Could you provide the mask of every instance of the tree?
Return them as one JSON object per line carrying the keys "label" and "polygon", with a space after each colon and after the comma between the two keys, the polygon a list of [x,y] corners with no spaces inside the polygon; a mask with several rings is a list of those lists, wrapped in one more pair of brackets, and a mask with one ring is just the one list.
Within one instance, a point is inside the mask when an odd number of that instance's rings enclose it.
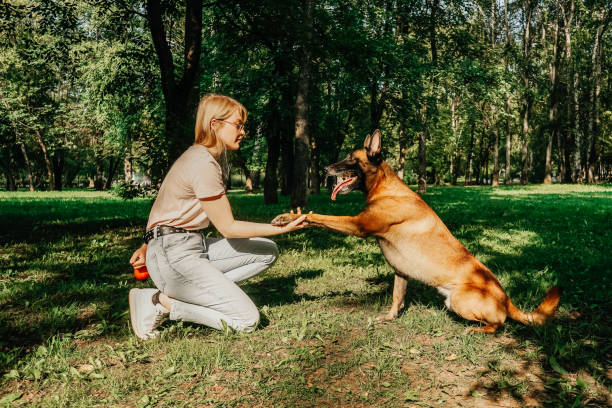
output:
{"label": "tree", "polygon": [[161,0],[147,0],[147,16],[153,42],[158,58],[162,88],[165,104],[165,138],[168,145],[168,157],[162,172],[168,171],[169,167],[187,147],[193,134],[194,113],[199,97],[199,83],[198,78],[200,61],[202,34],[202,17],[203,3],[199,0],[186,0],[184,14],[184,40],[182,50],[183,57],[182,61],[183,65],[182,73],[178,75],[163,19],[164,14],[169,10],[163,9]]}

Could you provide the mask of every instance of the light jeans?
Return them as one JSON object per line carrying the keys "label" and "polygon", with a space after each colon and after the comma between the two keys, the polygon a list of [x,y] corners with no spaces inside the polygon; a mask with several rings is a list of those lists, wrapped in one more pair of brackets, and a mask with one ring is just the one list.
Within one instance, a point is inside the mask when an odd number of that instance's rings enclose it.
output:
{"label": "light jeans", "polygon": [[250,298],[235,283],[251,277],[269,268],[278,257],[278,248],[274,242],[264,238],[236,239],[204,238],[200,232],[188,232],[164,235],[151,240],[147,245],[146,263],[150,276],[158,289],[163,293],[172,298],[172,306],[170,312],[170,319],[198,323],[218,329],[223,329],[223,321],[230,327],[240,331],[253,331],[259,322],[259,311]]}

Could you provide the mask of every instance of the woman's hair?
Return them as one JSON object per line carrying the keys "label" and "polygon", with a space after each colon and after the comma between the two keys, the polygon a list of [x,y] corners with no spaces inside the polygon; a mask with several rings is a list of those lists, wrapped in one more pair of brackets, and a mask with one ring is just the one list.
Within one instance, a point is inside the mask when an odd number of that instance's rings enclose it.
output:
{"label": "woman's hair", "polygon": [[219,156],[225,149],[223,142],[217,137],[212,126],[212,120],[226,120],[238,109],[243,123],[247,120],[247,112],[244,106],[239,102],[232,98],[223,95],[215,94],[207,94],[200,100],[196,116],[195,135],[195,144],[201,144],[213,151],[215,156]]}

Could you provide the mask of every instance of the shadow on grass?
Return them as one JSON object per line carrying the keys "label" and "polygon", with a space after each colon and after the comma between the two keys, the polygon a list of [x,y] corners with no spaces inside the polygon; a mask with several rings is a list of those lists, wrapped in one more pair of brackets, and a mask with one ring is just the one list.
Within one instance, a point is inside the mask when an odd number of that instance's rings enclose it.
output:
{"label": "shadow on grass", "polygon": [[[481,397],[497,405],[510,397],[522,406],[527,405],[532,406],[535,400],[538,406],[557,407],[563,406],[582,407],[610,407],[610,395],[606,393],[593,396],[592,392],[596,382],[603,388],[609,390],[612,385],[612,381],[606,371],[605,358],[594,350],[602,344],[584,340],[584,322],[566,317],[560,317],[554,321],[541,327],[519,327],[512,330],[511,336],[515,341],[502,345],[502,349],[510,354],[516,354],[519,344],[531,344],[540,349],[537,359],[523,358],[518,366],[509,367],[498,359],[491,359],[484,364],[485,368],[478,371],[478,380],[470,388],[468,395]],[[536,382],[539,384],[526,393],[524,387],[526,382]],[[571,359],[568,359],[570,353],[574,355]]]}
{"label": "shadow on grass", "polygon": [[255,305],[262,306],[266,305],[271,306],[276,306],[298,302],[302,300],[313,300],[318,298],[302,294],[296,294],[295,290],[300,279],[314,279],[320,277],[324,271],[320,269],[306,269],[285,277],[277,277],[265,278],[257,283],[246,283],[240,287],[253,299]]}
{"label": "shadow on grass", "polygon": [[107,220],[92,220],[81,222],[67,222],[52,224],[35,224],[21,220],[14,223],[9,226],[7,225],[0,229],[0,242],[11,244],[26,242],[30,244],[47,243],[52,243],[60,241],[68,236],[82,236],[98,234],[102,233],[111,229],[135,228],[143,228],[144,222],[140,220],[116,219],[111,219]]}

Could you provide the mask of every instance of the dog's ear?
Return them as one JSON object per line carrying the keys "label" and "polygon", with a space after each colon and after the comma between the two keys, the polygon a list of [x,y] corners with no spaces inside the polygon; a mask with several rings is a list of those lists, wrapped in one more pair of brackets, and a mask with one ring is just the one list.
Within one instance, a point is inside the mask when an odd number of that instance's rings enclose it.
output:
{"label": "dog's ear", "polygon": [[370,142],[371,138],[372,137],[368,134],[365,139],[364,144],[364,148],[368,149],[369,147]]}
{"label": "dog's ear", "polygon": [[375,163],[381,160],[381,133],[377,128],[365,141],[369,144],[365,146],[367,154],[369,160]]}

